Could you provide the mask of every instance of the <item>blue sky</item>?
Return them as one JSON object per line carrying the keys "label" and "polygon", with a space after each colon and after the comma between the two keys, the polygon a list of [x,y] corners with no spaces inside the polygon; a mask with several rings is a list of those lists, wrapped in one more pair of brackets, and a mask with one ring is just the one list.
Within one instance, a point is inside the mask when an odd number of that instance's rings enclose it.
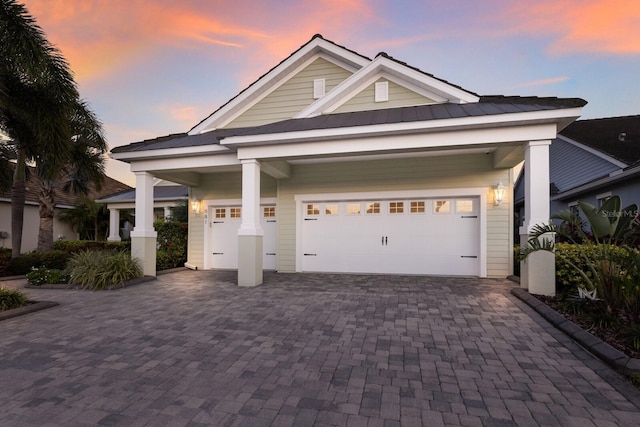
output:
{"label": "blue sky", "polygon": [[[495,0],[301,0],[230,1],[219,0],[23,0],[26,6],[50,39],[69,61],[83,96],[103,122],[110,147],[177,132],[185,132],[311,38],[316,33],[371,58],[382,50],[395,58],[480,95],[502,95],[579,97],[588,101],[582,118],[608,117],[640,114],[640,2],[633,0],[547,0],[525,1]],[[107,174],[130,185],[134,183],[127,164],[109,160]]]}

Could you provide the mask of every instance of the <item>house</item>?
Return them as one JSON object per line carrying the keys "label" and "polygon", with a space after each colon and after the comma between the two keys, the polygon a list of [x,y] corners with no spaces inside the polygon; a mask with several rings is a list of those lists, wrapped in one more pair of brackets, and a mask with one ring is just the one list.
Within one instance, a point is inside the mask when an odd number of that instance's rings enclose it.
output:
{"label": "house", "polygon": [[[22,242],[21,252],[25,253],[33,251],[37,248],[40,218],[38,196],[41,188],[34,172],[27,175]],[[54,215],[53,232],[54,239],[61,240],[75,240],[79,238],[78,233],[70,225],[59,220],[58,215],[64,210],[74,208],[83,196],[71,194],[58,189],[54,192],[56,202]],[[12,248],[11,235],[11,189],[0,194],[0,247],[7,248]],[[99,192],[92,183],[90,186],[90,191],[88,198],[95,199],[103,195],[131,189],[128,185],[106,176]]]}
{"label": "house", "polygon": [[[173,208],[180,203],[188,201],[189,188],[183,185],[175,185],[158,180],[154,185],[153,191],[154,209],[153,217],[155,221],[164,220],[171,217]],[[135,189],[129,189],[115,194],[111,194],[96,201],[105,204],[110,213],[110,218],[109,235],[107,240],[112,241],[120,241],[122,237],[129,238],[129,229],[121,229],[120,224],[120,211],[131,211],[135,210],[135,199],[136,193]]]}
{"label": "house", "polygon": [[[536,179],[530,180],[526,195],[530,222],[522,226],[522,234],[549,214],[548,149],[556,134],[580,116],[585,100],[529,97],[482,96],[434,76],[381,52],[371,59],[317,35],[187,132],[113,148],[111,157],[129,163],[136,177],[136,225],[132,233],[132,255],[141,259],[145,274],[155,274],[156,233],[153,228],[153,181],[156,177],[189,186],[194,210],[190,212],[188,266],[201,269],[237,268],[239,286],[254,286],[262,283],[263,269],[274,269],[280,272],[324,272],[451,275],[505,277],[512,273],[513,209],[510,198],[515,178],[512,168],[526,158]],[[530,258],[521,283],[535,293],[554,293],[553,254]]]}
{"label": "house", "polygon": [[[640,115],[582,120],[574,122],[561,131],[550,147],[550,213],[554,214],[567,210],[578,212],[578,199],[598,207],[612,195],[620,196],[624,206],[640,202]],[[516,221],[523,222],[525,178],[521,176],[516,182],[514,193]]]}

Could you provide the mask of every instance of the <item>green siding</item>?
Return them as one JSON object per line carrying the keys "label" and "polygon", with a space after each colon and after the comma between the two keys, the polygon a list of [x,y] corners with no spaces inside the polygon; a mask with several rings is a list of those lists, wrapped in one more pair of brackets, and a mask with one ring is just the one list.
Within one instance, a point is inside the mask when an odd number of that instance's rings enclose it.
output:
{"label": "green siding", "polygon": [[261,125],[278,121],[289,119],[313,102],[313,79],[325,78],[325,94],[350,76],[350,72],[322,58],[318,58],[313,62],[245,112],[225,127],[231,128]]}
{"label": "green siding", "polygon": [[355,96],[342,105],[334,112],[338,113],[381,109],[417,105],[431,104],[435,103],[435,101],[408,89],[389,80],[388,91],[388,101],[382,102],[374,102],[375,86],[375,82],[383,82],[388,80],[380,78]]}

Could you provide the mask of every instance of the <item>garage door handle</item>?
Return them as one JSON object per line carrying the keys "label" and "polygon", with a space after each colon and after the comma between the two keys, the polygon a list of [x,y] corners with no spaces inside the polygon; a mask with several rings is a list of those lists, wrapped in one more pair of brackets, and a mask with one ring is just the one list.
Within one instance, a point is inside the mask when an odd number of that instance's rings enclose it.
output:
{"label": "garage door handle", "polygon": [[225,253],[222,252],[213,252],[212,255],[221,255]]}
{"label": "garage door handle", "polygon": [[388,245],[387,240],[388,242],[388,237],[386,236],[382,236],[381,243],[384,247],[384,245]]}
{"label": "garage door handle", "polygon": [[317,256],[317,254],[307,253],[302,254],[305,256]]}
{"label": "garage door handle", "polygon": [[477,218],[477,214],[476,216],[461,216],[461,218]]}
{"label": "garage door handle", "polygon": [[277,221],[275,220],[268,220],[265,222],[271,223],[271,222],[275,223]]}
{"label": "garage door handle", "polygon": [[303,220],[308,221],[317,221],[317,218],[306,218]]}
{"label": "garage door handle", "polygon": [[215,224],[224,223],[224,221],[214,221],[211,223]]}
{"label": "garage door handle", "polygon": [[474,258],[474,259],[478,257],[476,256],[461,256],[461,258]]}
{"label": "garage door handle", "polygon": [[266,253],[266,255],[271,255],[275,256],[277,254],[275,253]]}

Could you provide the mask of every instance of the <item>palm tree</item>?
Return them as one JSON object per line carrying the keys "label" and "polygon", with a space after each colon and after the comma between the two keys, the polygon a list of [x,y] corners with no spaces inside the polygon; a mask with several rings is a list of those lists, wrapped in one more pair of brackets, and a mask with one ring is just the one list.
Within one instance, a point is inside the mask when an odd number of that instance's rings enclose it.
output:
{"label": "palm tree", "polygon": [[53,225],[56,190],[86,195],[90,189],[89,184],[92,184],[99,190],[104,179],[104,154],[107,150],[107,144],[104,138],[101,125],[97,118],[89,109],[85,102],[79,101],[72,116],[68,119],[73,135],[69,142],[72,147],[65,162],[51,164],[50,158],[39,156],[35,158],[37,175],[40,183],[39,202],[39,208],[40,220],[37,251],[53,250]]}
{"label": "palm tree", "polygon": [[105,240],[107,231],[109,226],[109,213],[105,205],[97,203],[93,200],[85,197],[81,199],[79,203],[71,209],[67,209],[60,213],[58,217],[59,220],[68,224],[79,234],[81,240]]}
{"label": "palm tree", "polygon": [[24,213],[26,168],[27,161],[39,157],[43,163],[57,167],[51,171],[42,171],[42,176],[47,177],[66,161],[71,147],[69,143],[72,135],[68,119],[79,96],[72,74],[67,63],[60,53],[46,38],[43,32],[23,5],[13,0],[3,0],[0,4],[0,131],[8,136],[16,151],[16,159],[12,188],[12,257],[20,255]]}

